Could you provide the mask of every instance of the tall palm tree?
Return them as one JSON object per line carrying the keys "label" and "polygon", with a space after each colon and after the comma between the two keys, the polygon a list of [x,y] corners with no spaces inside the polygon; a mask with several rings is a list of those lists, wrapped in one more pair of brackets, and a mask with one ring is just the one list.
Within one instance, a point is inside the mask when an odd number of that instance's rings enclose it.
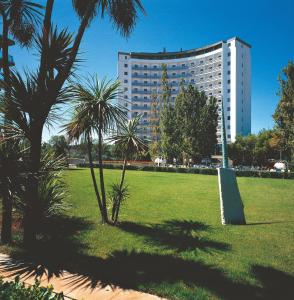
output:
{"label": "tall palm tree", "polygon": [[120,124],[120,126],[116,135],[110,138],[111,141],[114,142],[123,155],[124,159],[120,183],[117,191],[119,195],[116,199],[112,215],[112,220],[116,225],[118,218],[121,202],[123,195],[123,186],[124,184],[126,167],[128,160],[132,159],[135,155],[143,152],[148,150],[148,147],[144,140],[138,135],[139,131],[138,127],[142,116],[139,115],[125,123]]}
{"label": "tall palm tree", "polygon": [[[90,24],[91,20],[96,16],[103,18],[106,14],[123,35],[129,35],[136,22],[138,10],[144,10],[139,0],[74,0],[73,4],[81,20],[76,36],[69,34],[67,30],[58,30],[52,26],[52,14],[54,6],[54,0],[47,0],[43,22],[43,26],[40,35],[37,39],[37,45],[40,56],[40,63],[37,72],[32,74],[27,73],[23,76],[17,73],[11,74],[12,96],[8,100],[7,107],[10,119],[18,125],[24,132],[30,144],[29,167],[30,171],[26,199],[28,203],[25,214],[24,229],[24,243],[31,246],[35,241],[36,237],[38,197],[38,174],[40,170],[41,146],[42,134],[44,126],[48,121],[52,115],[52,110],[66,101],[70,100],[68,87],[64,84],[74,72],[79,48],[82,39],[86,29]],[[105,198],[105,192],[101,190],[103,202]],[[103,173],[100,177],[103,179]]]}
{"label": "tall palm tree", "polygon": [[[9,53],[8,51],[10,42],[9,39],[9,35],[13,36],[14,40],[22,46],[28,46],[32,43],[33,36],[41,14],[41,5],[30,1],[20,0],[2,0],[0,4],[0,15],[2,19],[2,33],[1,37],[2,59],[1,59],[3,71],[3,80],[5,84],[3,86],[6,97],[10,96],[9,67]],[[2,215],[1,238],[2,243],[9,243],[11,239],[12,211],[12,200],[11,187],[8,186],[13,184],[13,177],[7,178],[2,180]],[[1,145],[2,153],[7,153],[7,155],[2,156],[0,160],[8,160],[2,164],[12,163],[11,159],[19,156],[17,150],[12,156],[12,152],[17,149],[11,141],[7,141]],[[3,122],[6,122],[5,117]]]}
{"label": "tall palm tree", "polygon": [[94,189],[102,221],[104,222],[103,206],[102,205],[101,198],[97,184],[96,178],[94,170],[93,160],[92,153],[93,140],[93,136],[96,132],[96,125],[89,116],[81,115],[80,106],[79,101],[76,105],[74,114],[70,122],[64,126],[69,141],[78,141],[85,142],[87,146],[89,162],[90,170]]}
{"label": "tall palm tree", "polygon": [[98,137],[98,150],[99,172],[101,196],[102,214],[102,222],[108,222],[104,177],[102,156],[103,148],[103,136],[110,130],[116,128],[117,125],[126,119],[126,109],[114,103],[120,95],[120,81],[108,81],[104,78],[103,80],[99,81],[96,75],[85,80],[85,83],[79,83],[74,86],[73,91],[75,99],[78,103],[73,121],[69,124],[69,128],[73,128],[73,131],[80,131],[78,135],[84,131],[88,140],[89,160],[90,158],[90,133],[93,132],[97,133]]}

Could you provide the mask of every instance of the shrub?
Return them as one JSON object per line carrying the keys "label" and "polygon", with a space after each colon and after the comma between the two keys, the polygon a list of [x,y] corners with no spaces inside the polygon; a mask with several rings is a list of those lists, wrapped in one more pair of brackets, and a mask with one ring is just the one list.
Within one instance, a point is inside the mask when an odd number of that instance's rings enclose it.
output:
{"label": "shrub", "polygon": [[2,278],[0,278],[0,299],[6,299],[29,300],[64,300],[63,293],[58,294],[53,292],[53,286],[45,287],[41,287],[40,282],[36,280],[34,285],[27,287],[21,281],[20,283],[19,277],[16,277],[15,281],[11,282],[4,282]]}
{"label": "shrub", "polygon": [[[207,168],[179,168],[169,167],[147,166],[140,166],[130,165],[126,166],[127,170],[134,170],[147,171],[158,172],[189,173],[193,174],[212,175],[217,175],[217,169]],[[294,172],[288,173],[277,172],[257,171],[242,171],[238,170],[235,174],[239,177],[252,177],[265,178],[288,179],[294,179]],[[103,164],[105,169],[122,169],[122,165]],[[89,164],[81,164],[80,167],[89,167]]]}

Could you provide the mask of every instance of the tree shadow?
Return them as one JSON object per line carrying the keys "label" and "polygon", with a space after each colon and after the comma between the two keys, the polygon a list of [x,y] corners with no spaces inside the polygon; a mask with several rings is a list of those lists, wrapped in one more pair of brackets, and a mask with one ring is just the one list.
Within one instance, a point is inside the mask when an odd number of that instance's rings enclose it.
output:
{"label": "tree shadow", "polygon": [[[80,288],[88,288],[92,289],[109,285],[130,289],[139,289],[168,297],[184,299],[198,299],[199,288],[203,288],[220,298],[232,300],[239,299],[289,299],[285,296],[294,285],[293,277],[275,269],[256,265],[252,269],[252,273],[262,286],[232,280],[221,270],[212,265],[206,264],[200,261],[187,259],[171,254],[146,253],[137,251],[117,251],[110,253],[108,257],[104,258],[86,255],[87,246],[78,237],[85,231],[93,229],[91,223],[79,218],[62,218],[51,225],[47,224],[42,230],[42,237],[34,248],[15,252],[12,256],[15,260],[0,261],[0,268],[10,272],[15,276],[43,276],[50,278],[54,275],[63,277],[66,283],[65,288],[73,290]],[[205,224],[189,221],[179,221],[173,220],[160,225],[147,226],[135,224],[130,222],[122,224],[126,231],[144,235],[149,239],[153,239],[155,243],[164,247],[171,247],[177,251],[181,251],[196,247],[203,249],[211,248],[224,250],[228,249],[227,245],[223,245],[212,241],[202,241],[195,237],[195,231],[211,230]],[[174,241],[182,234],[186,237],[178,241]],[[173,295],[175,290],[179,295]],[[71,272],[65,274],[64,270]],[[166,288],[161,288],[162,283]]]}
{"label": "tree shadow", "polygon": [[178,252],[201,250],[208,251],[213,249],[218,250],[228,250],[231,248],[228,244],[207,239],[199,234],[199,232],[208,231],[212,230],[210,226],[200,222],[188,220],[170,220],[160,224],[143,224],[131,222],[124,222],[120,224],[120,228],[123,230],[137,235],[144,236],[148,243],[168,249],[173,249]]}

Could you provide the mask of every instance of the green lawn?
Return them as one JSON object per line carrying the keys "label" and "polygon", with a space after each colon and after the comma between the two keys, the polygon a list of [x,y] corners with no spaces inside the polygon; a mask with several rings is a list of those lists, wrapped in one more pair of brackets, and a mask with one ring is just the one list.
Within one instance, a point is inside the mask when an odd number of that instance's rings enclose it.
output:
{"label": "green lawn", "polygon": [[[248,226],[220,226],[220,218],[217,177],[200,175],[130,171],[126,173],[131,197],[123,207],[121,215],[121,226],[117,228],[100,224],[98,211],[88,170],[66,171],[66,179],[69,185],[73,206],[71,214],[89,221],[92,225],[86,229],[78,232],[78,239],[86,248],[81,247],[83,255],[91,257],[95,265],[95,257],[99,258],[97,269],[101,261],[106,264],[110,264],[107,271],[111,281],[125,286],[139,289],[174,299],[204,299],[208,298],[241,299],[279,298],[286,299],[287,293],[294,289],[293,277],[294,273],[294,180],[286,180],[246,178],[237,178],[245,207],[245,212]],[[117,170],[105,170],[107,184],[117,181],[121,172]]]}
{"label": "green lawn", "polygon": [[[92,280],[93,285],[99,280],[106,284],[114,283],[126,288],[133,288],[174,299],[294,299],[294,213],[294,180],[237,178],[245,207],[245,212],[248,226],[220,226],[220,215],[217,180],[217,176],[134,171],[128,171],[126,177],[131,197],[122,209],[120,227],[113,227],[100,224],[98,210],[88,169],[65,171],[65,178],[69,185],[71,208],[70,217],[55,222],[55,234],[60,237],[41,246],[30,253],[37,265],[44,265],[52,272],[57,274],[63,268],[83,274]],[[105,170],[107,186],[119,179],[120,170]]]}

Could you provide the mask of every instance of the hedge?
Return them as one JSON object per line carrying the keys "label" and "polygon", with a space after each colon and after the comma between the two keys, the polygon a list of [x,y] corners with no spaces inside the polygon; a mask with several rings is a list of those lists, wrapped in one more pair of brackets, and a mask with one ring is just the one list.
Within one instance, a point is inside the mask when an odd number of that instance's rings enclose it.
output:
{"label": "hedge", "polygon": [[10,282],[6,282],[0,277],[0,299],[4,299],[31,300],[64,300],[65,298],[62,293],[58,294],[53,292],[53,286],[45,287],[41,287],[39,281],[35,281],[35,284],[30,286],[25,286],[20,280],[18,276],[14,281]]}
{"label": "hedge", "polygon": [[[207,175],[217,175],[217,169],[207,168],[179,168],[169,167],[147,166],[138,166],[130,165],[125,168],[128,170],[150,171],[155,172],[162,172],[185,173],[200,174]],[[265,178],[288,179],[294,179],[294,172],[288,173],[277,172],[259,171],[243,171],[237,170],[235,174],[239,177],[250,177]],[[122,169],[122,165],[116,164],[117,165],[111,164],[103,164],[104,169]],[[79,167],[89,167],[89,163],[79,164]],[[94,164],[94,168],[99,168],[99,164]]]}

